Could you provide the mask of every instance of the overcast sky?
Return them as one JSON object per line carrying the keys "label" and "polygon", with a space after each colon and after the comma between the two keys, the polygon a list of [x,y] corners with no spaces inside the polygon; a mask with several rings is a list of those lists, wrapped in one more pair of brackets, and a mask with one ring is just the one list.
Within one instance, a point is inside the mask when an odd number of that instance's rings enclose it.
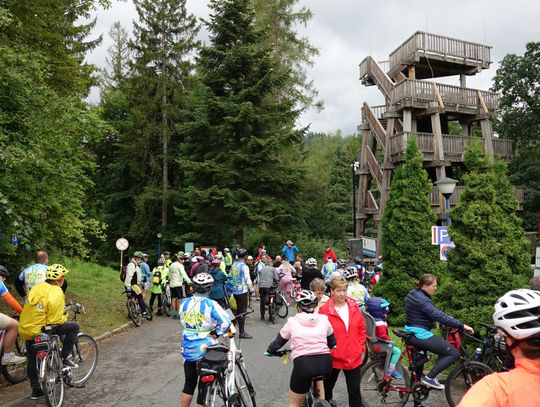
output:
{"label": "overcast sky", "polygon": [[[449,2],[422,0],[381,0],[377,1],[355,0],[299,0],[299,5],[309,7],[315,15],[306,28],[299,27],[299,32],[308,37],[313,45],[319,48],[320,54],[315,60],[309,74],[319,92],[319,97],[325,102],[325,108],[322,112],[309,111],[300,118],[301,126],[310,125],[310,130],[316,132],[334,132],[340,128],[344,134],[354,133],[361,119],[360,109],[364,100],[373,105],[383,103],[383,97],[375,87],[364,87],[359,80],[358,64],[369,54],[378,60],[387,60],[389,53],[415,32],[420,30],[493,46],[491,55],[494,63],[490,69],[468,80],[468,86],[480,89],[489,89],[499,61],[508,53],[523,54],[527,41],[540,41],[540,0],[456,0]],[[114,21],[118,20],[131,34],[133,21],[137,16],[131,0],[121,2],[115,1],[112,7],[98,12],[95,34],[104,34],[104,42],[86,59],[104,68],[106,51],[110,44],[107,32]],[[206,19],[209,13],[206,0],[188,0],[188,9],[196,15]],[[97,93],[93,92],[90,100],[97,101]],[[452,83],[458,84],[458,78],[451,78]],[[206,38],[205,32],[200,37]]]}

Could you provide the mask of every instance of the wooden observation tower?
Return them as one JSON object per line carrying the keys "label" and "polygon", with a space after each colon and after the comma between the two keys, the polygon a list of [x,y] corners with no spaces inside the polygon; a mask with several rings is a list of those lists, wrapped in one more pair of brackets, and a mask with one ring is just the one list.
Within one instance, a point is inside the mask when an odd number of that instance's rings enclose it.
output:
{"label": "wooden observation tower", "polygon": [[[362,146],[359,159],[360,164],[356,172],[359,176],[359,187],[356,196],[356,236],[363,236],[367,220],[373,219],[377,227],[377,252],[380,252],[381,219],[395,167],[403,161],[409,134],[416,134],[418,146],[423,155],[423,164],[433,182],[445,177],[453,177],[455,168],[463,165],[464,151],[470,139],[472,127],[479,124],[485,153],[490,157],[497,156],[508,161],[512,155],[512,142],[494,137],[490,119],[497,113],[498,103],[497,93],[468,88],[466,78],[489,68],[491,62],[489,46],[420,31],[415,33],[390,54],[388,61],[378,62],[368,55],[360,64],[360,81],[367,86],[377,86],[384,97],[384,105],[370,106],[364,102],[362,109],[362,122],[359,128],[363,136]],[[432,206],[441,222],[444,216],[444,197],[434,189],[431,198]],[[455,76],[459,81],[459,87],[437,82],[437,78]],[[458,202],[460,193],[467,186],[458,186],[450,199],[450,206]],[[452,122],[461,130],[459,135],[450,135],[449,127]],[[518,188],[515,193],[519,203],[523,202],[523,190]]]}

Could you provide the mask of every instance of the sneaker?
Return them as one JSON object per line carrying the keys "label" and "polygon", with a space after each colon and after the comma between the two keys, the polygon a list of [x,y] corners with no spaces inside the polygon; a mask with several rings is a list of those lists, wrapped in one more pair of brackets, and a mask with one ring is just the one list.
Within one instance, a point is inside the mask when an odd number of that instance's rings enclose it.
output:
{"label": "sneaker", "polygon": [[337,402],[333,400],[331,400],[329,401],[330,407],[337,407]]}
{"label": "sneaker", "polygon": [[392,378],[397,379],[403,379],[403,377],[398,371],[394,369],[395,370],[389,370],[388,373]]}
{"label": "sneaker", "polygon": [[430,378],[427,376],[422,376],[421,381],[423,384],[434,389],[440,390],[444,390],[445,388],[445,386],[440,383],[435,379]]}
{"label": "sneaker", "polygon": [[70,358],[66,358],[68,359],[64,359],[63,362],[64,367],[76,368],[80,367]]}
{"label": "sneaker", "polygon": [[26,362],[26,357],[22,357],[17,355],[13,353],[8,354],[10,355],[5,355],[2,357],[1,364],[4,365],[9,365],[20,364]]}
{"label": "sneaker", "polygon": [[261,321],[265,321],[265,317],[263,316],[260,317]]}
{"label": "sneaker", "polygon": [[30,399],[31,398],[32,400],[36,400],[44,396],[44,394],[42,390],[40,389],[34,389],[33,387],[31,395]]}
{"label": "sneaker", "polygon": [[242,339],[251,339],[254,337],[248,334],[248,333],[244,331],[245,332],[241,332],[239,337]]}

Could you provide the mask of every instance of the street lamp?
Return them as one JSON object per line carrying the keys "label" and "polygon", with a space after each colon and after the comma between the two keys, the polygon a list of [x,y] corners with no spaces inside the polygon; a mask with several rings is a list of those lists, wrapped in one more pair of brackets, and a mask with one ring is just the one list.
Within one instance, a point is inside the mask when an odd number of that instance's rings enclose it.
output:
{"label": "street lamp", "polygon": [[157,233],[157,235],[156,235],[158,239],[157,252],[157,258],[159,261],[160,253],[160,243],[162,236],[162,234],[161,233]]}
{"label": "street lamp", "polygon": [[351,164],[352,174],[352,186],[353,214],[353,237],[357,238],[356,225],[356,189],[355,178],[355,174],[360,165],[359,161],[355,161]]}
{"label": "street lamp", "polygon": [[456,185],[458,181],[451,178],[445,177],[433,183],[437,186],[440,193],[445,197],[445,202],[446,222],[448,226],[451,224],[451,221],[449,213],[450,209],[450,205],[449,200],[455,189]]}

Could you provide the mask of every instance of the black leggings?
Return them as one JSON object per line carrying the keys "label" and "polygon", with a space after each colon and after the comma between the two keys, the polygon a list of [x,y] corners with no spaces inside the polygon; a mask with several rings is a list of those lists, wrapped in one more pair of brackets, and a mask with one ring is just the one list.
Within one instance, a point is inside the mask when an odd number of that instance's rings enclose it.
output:
{"label": "black leggings", "polygon": [[[237,315],[246,311],[247,310],[248,302],[248,295],[250,295],[246,292],[247,293],[236,295],[238,294],[234,294],[234,299],[235,297],[237,307],[236,312],[235,310],[234,315]],[[238,324],[240,333],[244,332],[245,321],[245,317],[243,317],[238,319]]]}
{"label": "black leggings", "polygon": [[154,303],[156,298],[157,298],[158,303],[158,307],[161,308],[162,306],[162,302],[161,293],[157,294],[158,293],[151,293],[150,303],[150,307],[152,307]]}
{"label": "black leggings", "polygon": [[204,404],[204,387],[199,376],[197,372],[197,361],[185,361],[184,363],[185,385],[184,383],[183,393],[190,395],[194,394],[196,388],[198,387],[197,400],[197,404],[202,405]]}
{"label": "black leggings", "polygon": [[294,359],[293,364],[293,369],[290,380],[290,390],[298,394],[304,394],[309,391],[313,378],[319,376],[324,376],[325,382],[328,381],[332,372],[332,360],[330,354],[319,354],[317,355],[310,355],[300,356]]}
{"label": "black leggings", "polygon": [[[361,369],[361,365],[353,369],[349,370],[343,370],[345,376],[349,403],[349,407],[362,407],[360,388]],[[325,396],[326,400],[331,400],[333,397],[333,389],[337,380],[340,370],[341,369],[333,369],[329,379],[325,384]]]}
{"label": "black leggings", "polygon": [[[435,379],[437,375],[447,368],[459,358],[460,354],[458,350],[452,345],[442,338],[435,335],[427,339],[420,339],[411,335],[407,341],[407,345],[411,345],[418,349],[427,351],[440,355],[435,365],[427,375],[430,378]],[[423,371],[419,370],[418,374],[421,375]]]}
{"label": "black leggings", "polygon": [[264,317],[265,313],[266,306],[269,302],[269,295],[271,288],[260,287],[259,289],[260,303],[260,311],[261,317]]}

